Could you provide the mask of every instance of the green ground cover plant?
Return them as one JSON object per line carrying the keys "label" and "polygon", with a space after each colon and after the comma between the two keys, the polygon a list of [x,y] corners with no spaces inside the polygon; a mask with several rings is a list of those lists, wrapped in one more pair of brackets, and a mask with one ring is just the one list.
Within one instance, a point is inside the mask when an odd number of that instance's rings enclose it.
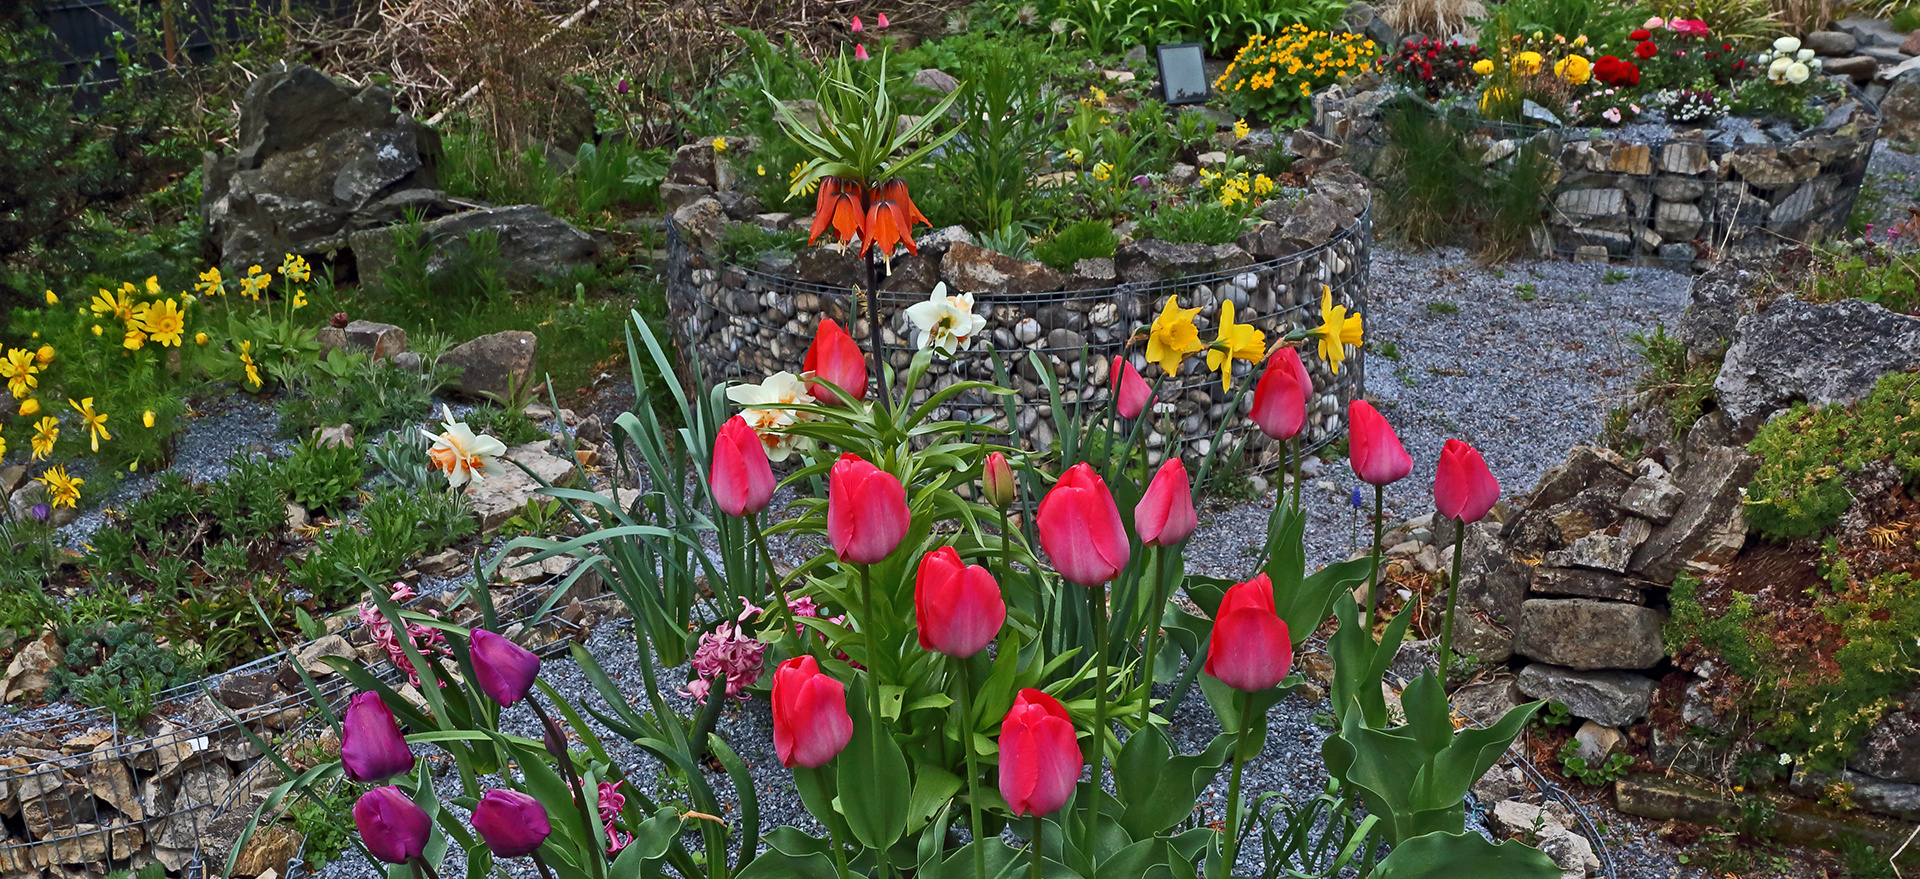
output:
{"label": "green ground cover plant", "polygon": [[1867,398],[1849,407],[1814,407],[1802,403],[1764,425],[1748,448],[1764,461],[1747,489],[1747,515],[1751,526],[1767,537],[1781,540],[1815,535],[1832,526],[1852,502],[1845,480],[1872,462],[1890,462],[1910,483],[1920,472],[1920,403],[1913,391],[1920,377],[1897,372],[1882,379]]}

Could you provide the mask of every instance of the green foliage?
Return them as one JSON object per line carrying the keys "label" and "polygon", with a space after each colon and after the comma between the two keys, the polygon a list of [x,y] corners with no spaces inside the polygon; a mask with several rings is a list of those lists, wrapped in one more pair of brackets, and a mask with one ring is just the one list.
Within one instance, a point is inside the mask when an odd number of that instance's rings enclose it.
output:
{"label": "green foliage", "polygon": [[[1623,39],[1628,32],[1639,27],[1652,14],[1645,4],[1634,2],[1609,2],[1605,0],[1509,0],[1495,8],[1506,16],[1511,32],[1524,33],[1540,31],[1548,35],[1563,35],[1570,40],[1583,34],[1595,42]],[[1499,28],[1489,27],[1495,20],[1490,16],[1475,21],[1483,36],[1482,45],[1490,50],[1497,48],[1486,39]]]}
{"label": "green foliage", "polygon": [[1686,343],[1665,334],[1664,326],[1656,326],[1651,333],[1636,332],[1629,338],[1645,363],[1645,368],[1634,388],[1649,405],[1663,406],[1672,420],[1675,436],[1683,436],[1707,410],[1707,405],[1713,396],[1713,383],[1721,369],[1718,360],[1690,365]]}
{"label": "green foliage", "polygon": [[1072,223],[1034,246],[1034,253],[1040,261],[1059,271],[1069,272],[1080,259],[1112,258],[1118,246],[1118,237],[1105,220],[1090,219]]}
{"label": "green foliage", "polygon": [[1910,482],[1920,473],[1920,403],[1913,395],[1916,376],[1899,372],[1882,378],[1868,398],[1850,406],[1810,407],[1801,403],[1763,426],[1748,447],[1764,461],[1747,488],[1747,515],[1750,525],[1767,537],[1782,540],[1815,534],[1837,522],[1852,500],[1844,480],[1870,463],[1889,460]]}
{"label": "green foliage", "polygon": [[334,789],[313,799],[300,797],[288,810],[293,829],[303,837],[303,857],[309,868],[317,872],[348,849],[354,825],[351,810],[355,799],[353,787],[339,783]]}
{"label": "green foliage", "polygon": [[646,207],[658,201],[658,184],[665,178],[670,158],[663,148],[639,149],[619,138],[602,145],[582,143],[570,157],[532,144],[516,150],[496,139],[483,125],[455,124],[442,137],[446,157],[439,169],[442,183],[451,195],[505,204],[533,203],[584,225],[605,226],[613,219],[609,211],[620,206]]}
{"label": "green foliage", "polygon": [[1212,200],[1200,200],[1189,203],[1179,204],[1168,203],[1139,220],[1140,236],[1155,238],[1174,243],[1224,244],[1235,242],[1246,227],[1246,218],[1241,212]]}
{"label": "green foliage", "polygon": [[1633,761],[1629,755],[1617,752],[1609,755],[1597,765],[1589,766],[1586,759],[1576,754],[1580,743],[1570,738],[1562,747],[1557,756],[1566,774],[1591,786],[1603,786],[1624,775]]}
{"label": "green foliage", "polygon": [[427,240],[422,221],[418,215],[410,214],[405,221],[392,226],[392,261],[380,272],[379,285],[387,296],[414,309],[425,309],[451,302],[477,308],[482,303],[497,304],[513,295],[506,281],[497,234],[490,229],[469,234],[463,246],[437,247]]}
{"label": "green foliage", "polygon": [[1726,661],[1733,674],[1749,679],[1760,672],[1759,652],[1769,645],[1751,626],[1754,615],[1751,596],[1741,593],[1733,593],[1728,607],[1711,613],[1699,601],[1700,581],[1691,574],[1683,573],[1676,576],[1670,593],[1671,615],[1662,632],[1669,653],[1678,654],[1694,641],[1711,649]]}
{"label": "green foliage", "polygon": [[1392,153],[1374,168],[1387,224],[1412,243],[1428,247],[1453,240],[1464,230],[1476,230],[1482,250],[1491,258],[1506,258],[1522,251],[1529,243],[1545,208],[1551,158],[1530,144],[1506,160],[1486,166],[1469,138],[1479,119],[1460,109],[1440,114],[1418,101],[1396,101],[1382,110]]}
{"label": "green foliage", "polygon": [[[1832,302],[1850,299],[1857,299],[1878,304],[1890,310],[1910,314],[1920,310],[1920,266],[1913,254],[1865,243],[1861,246],[1841,245],[1831,250],[1817,250],[1811,288],[1801,293],[1809,302]],[[1864,188],[1861,199],[1867,198]]]}
{"label": "green foliage", "polygon": [[1131,46],[1200,41],[1210,55],[1221,56],[1258,34],[1274,34],[1295,23],[1313,30],[1337,29],[1347,4],[1341,0],[1290,0],[1280,3],[1264,3],[1253,0],[1056,0],[1042,5],[1037,21],[1043,25],[1059,18],[1069,23],[1069,33],[1099,54],[1119,53]]}
{"label": "green foliage", "polygon": [[204,670],[156,642],[151,631],[143,623],[129,622],[87,630],[68,641],[62,666],[50,678],[55,688],[69,692],[84,705],[106,709],[115,715],[123,727],[136,728],[153,709],[155,698],[162,690],[195,680]]}
{"label": "green foliage", "polygon": [[336,528],[320,539],[307,557],[289,563],[288,580],[312,593],[323,603],[339,603],[350,599],[365,588],[360,576],[377,583],[391,581],[405,560],[442,549],[478,529],[464,494],[448,491],[418,493],[391,485],[375,489],[355,522]]}
{"label": "green foliage", "polygon": [[719,242],[720,253],[728,262],[752,266],[761,256],[777,256],[792,257],[806,246],[807,233],[799,228],[783,231],[765,228],[752,223],[737,223],[728,225]]}
{"label": "green foliage", "polygon": [[401,431],[381,438],[369,447],[369,457],[378,472],[373,481],[375,485],[388,484],[417,491],[445,491],[449,486],[444,472],[433,466],[428,454],[430,443],[422,432],[415,431]]}
{"label": "green foliage", "polygon": [[1912,5],[1906,5],[1895,12],[1890,19],[1890,23],[1894,30],[1904,33],[1920,28],[1920,6]]}
{"label": "green foliage", "polygon": [[476,434],[491,435],[511,447],[550,438],[539,425],[520,411],[497,405],[483,404],[474,406],[462,418]]}
{"label": "green foliage", "polygon": [[445,346],[424,338],[419,346],[422,363],[436,363],[425,370],[408,368],[388,358],[376,359],[365,352],[333,349],[324,358],[304,368],[277,370],[277,374],[289,391],[276,405],[283,432],[297,436],[321,427],[351,423],[360,435],[370,435],[416,421],[430,410],[433,395],[451,375],[450,369],[437,365],[438,353],[432,348]]}
{"label": "green foliage", "polygon": [[948,152],[935,163],[935,179],[946,190],[955,220],[975,229],[996,229],[1011,224],[1030,224],[1045,214],[1045,197],[1034,185],[1034,173],[1052,132],[1051,118],[1058,94],[1047,73],[1054,63],[1041,42],[1027,37],[1004,41],[973,41],[966,53],[950,53],[953,67],[941,68],[964,83],[954,110],[959,136],[968,148]]}
{"label": "green foliage", "polygon": [[503,524],[502,530],[517,535],[527,535],[543,537],[555,534],[566,524],[567,520],[562,504],[558,499],[541,499],[529,499],[523,507]]}
{"label": "green foliage", "polygon": [[276,485],[288,499],[315,512],[334,511],[356,492],[364,476],[364,457],[359,449],[351,445],[322,444],[316,437],[309,437],[298,445],[289,457],[275,466],[271,475]]}
{"label": "green foliage", "polygon": [[274,469],[264,457],[239,456],[229,462],[231,470],[227,477],[207,487],[206,508],[230,540],[254,541],[278,534],[286,524],[285,493],[276,483]]}
{"label": "green foliage", "polygon": [[1023,261],[1031,261],[1036,257],[1027,230],[1010,223],[993,229],[982,231],[976,235],[976,243],[981,247]]}

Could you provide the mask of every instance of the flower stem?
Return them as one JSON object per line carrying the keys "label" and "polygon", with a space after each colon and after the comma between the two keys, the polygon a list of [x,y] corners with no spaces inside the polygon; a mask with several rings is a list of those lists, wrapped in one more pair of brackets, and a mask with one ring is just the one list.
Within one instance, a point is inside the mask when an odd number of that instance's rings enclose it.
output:
{"label": "flower stem", "polygon": [[1091,768],[1088,797],[1086,803],[1083,856],[1091,863],[1097,831],[1098,797],[1102,791],[1104,744],[1108,690],[1108,639],[1106,609],[1106,584],[1102,583],[1089,590],[1089,613],[1092,621],[1095,649],[1096,692],[1092,734],[1087,750],[1087,758]]}
{"label": "flower stem", "polygon": [[866,292],[869,324],[869,342],[874,360],[876,376],[879,382],[883,403],[890,408],[893,401],[891,382],[882,345],[883,334],[878,299],[878,265],[870,252],[865,260],[868,284]]}
{"label": "flower stem", "polygon": [[550,869],[540,856],[537,851],[530,853],[533,861],[543,879],[553,879],[553,875]]}
{"label": "flower stem", "polygon": [[1302,482],[1303,476],[1302,443],[1297,434],[1290,442],[1291,449],[1293,484],[1293,491],[1292,506],[1296,513],[1302,509]]}
{"label": "flower stem", "polygon": [[1233,764],[1229,779],[1227,825],[1222,858],[1222,877],[1231,877],[1237,860],[1241,806],[1240,789],[1245,759],[1244,743],[1249,731],[1253,726],[1253,692],[1247,691],[1241,693],[1240,706],[1240,729],[1235,746]]}
{"label": "flower stem", "polygon": [[1366,618],[1366,625],[1371,632],[1377,612],[1382,558],[1384,490],[1384,486],[1375,486],[1374,511],[1374,539],[1368,596],[1368,612]]}
{"label": "flower stem", "polygon": [[1439,652],[1439,678],[1443,688],[1446,683],[1451,653],[1455,609],[1461,586],[1462,555],[1466,522],[1456,520],[1457,527],[1451,571],[1448,588],[1448,597],[1444,615]]}
{"label": "flower stem", "polygon": [[867,669],[870,710],[875,742],[881,733],[881,700],[878,670],[879,640],[876,635],[877,621],[873,610],[870,565],[859,565],[862,583],[861,597],[862,609],[861,630],[867,650]]}
{"label": "flower stem", "polygon": [[962,721],[960,730],[966,767],[974,851],[973,859],[975,879],[987,879],[985,856],[985,836],[981,813],[981,801],[978,787],[980,774],[976,767],[976,759],[973,746],[974,720],[972,711],[970,662],[966,659],[957,657],[952,660],[958,667],[958,675],[960,684],[959,705]]}
{"label": "flower stem", "polygon": [[849,873],[842,845],[829,822],[828,826],[829,844],[835,864],[835,874],[838,879],[848,879]]}
{"label": "flower stem", "polygon": [[[561,739],[560,753],[555,756],[567,783],[574,793],[575,804],[583,823],[583,832],[598,837],[599,822],[590,814],[587,806],[583,783],[573,763],[570,752],[564,745],[564,739]],[[529,706],[541,721],[544,729],[558,731],[560,727],[550,716],[535,696],[529,693],[526,700]],[[604,858],[589,858],[588,862],[596,866],[593,872],[598,874],[605,870]]]}
{"label": "flower stem", "polygon": [[1042,879],[1043,874],[1042,863],[1041,841],[1043,829],[1043,823],[1040,815],[1036,814],[1032,816],[1033,830],[1032,837],[1030,842],[1032,858],[1030,875],[1031,879]]}
{"label": "flower stem", "polygon": [[1154,669],[1161,618],[1166,603],[1170,597],[1170,561],[1178,556],[1173,548],[1157,547],[1152,550],[1155,555],[1156,579],[1152,602],[1149,608],[1146,623],[1146,642],[1142,661],[1143,679],[1141,689],[1141,713],[1143,717],[1150,713],[1151,689],[1154,682]]}
{"label": "flower stem", "polygon": [[779,610],[773,615],[782,621],[785,632],[782,640],[792,639],[797,642],[791,653],[795,656],[811,652],[811,640],[800,632],[783,584],[774,566],[769,547],[759,524],[759,513],[746,518],[751,540],[758,545],[772,595],[778,600]]}

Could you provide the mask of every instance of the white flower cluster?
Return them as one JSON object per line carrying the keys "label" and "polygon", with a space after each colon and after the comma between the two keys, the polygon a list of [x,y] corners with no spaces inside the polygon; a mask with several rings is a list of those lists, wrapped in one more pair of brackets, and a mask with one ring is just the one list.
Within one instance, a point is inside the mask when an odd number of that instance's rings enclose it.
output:
{"label": "white flower cluster", "polygon": [[1756,64],[1765,69],[1768,80],[1776,85],[1784,83],[1797,85],[1803,83],[1822,68],[1822,62],[1811,49],[1802,48],[1800,39],[1786,35],[1774,41],[1772,50],[1758,55],[1755,60]]}
{"label": "white flower cluster", "polygon": [[1675,122],[1702,122],[1714,119],[1723,114],[1724,109],[1714,92],[1694,89],[1669,90],[1659,91],[1655,96],[1654,101],[1664,108],[1668,118]]}

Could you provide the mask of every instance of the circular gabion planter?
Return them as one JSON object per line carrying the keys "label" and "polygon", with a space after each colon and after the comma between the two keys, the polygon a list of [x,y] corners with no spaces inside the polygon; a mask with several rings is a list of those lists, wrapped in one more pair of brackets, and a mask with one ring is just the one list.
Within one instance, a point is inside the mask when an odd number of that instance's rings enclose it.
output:
{"label": "circular gabion planter", "polygon": [[[910,364],[915,339],[904,312],[943,281],[951,294],[974,293],[974,313],[989,320],[978,341],[952,358],[937,357],[915,399],[964,380],[1005,381],[1017,391],[1010,410],[1006,399],[965,391],[937,410],[936,418],[970,421],[990,430],[1015,430],[1028,449],[1049,450],[1057,440],[1054,405],[1042,368],[1058,381],[1065,418],[1081,424],[1094,423],[1108,404],[1110,363],[1124,351],[1151,384],[1161,373],[1144,359],[1146,332],[1170,295],[1184,308],[1200,307],[1201,340],[1212,341],[1222,302],[1234,302],[1236,323],[1257,326],[1272,340],[1293,328],[1319,326],[1323,290],[1352,311],[1365,313],[1371,224],[1363,193],[1354,214],[1315,190],[1293,205],[1273,210],[1236,244],[1208,245],[1142,240],[1122,243],[1114,259],[1086,259],[1067,274],[975,246],[959,226],[921,236],[920,253],[894,259],[879,294],[885,356],[898,371]],[[754,383],[778,371],[797,373],[820,320],[840,321],[864,348],[869,339],[865,308],[856,309],[853,287],[864,286],[865,270],[855,257],[820,246],[792,256],[764,256],[751,265],[726,260],[712,247],[714,228],[688,228],[695,201],[669,222],[667,291],[677,339],[708,384],[738,379]],[[1278,465],[1285,451],[1252,428],[1243,414],[1251,408],[1253,373],[1246,362],[1236,362],[1231,389],[1196,355],[1159,385],[1157,411],[1145,434],[1150,457],[1159,461],[1172,444],[1183,457],[1205,456],[1224,421],[1227,450],[1246,437],[1242,463],[1258,470]],[[1307,448],[1317,448],[1341,435],[1345,404],[1363,392],[1364,355],[1351,348],[1337,376],[1308,346],[1303,353],[1317,390],[1308,405]]]}
{"label": "circular gabion planter", "polygon": [[[1703,270],[1710,257],[1762,257],[1843,232],[1857,198],[1880,125],[1879,109],[1857,93],[1829,109],[1821,123],[1800,131],[1780,121],[1768,124],[1731,116],[1706,125],[1636,124],[1616,129],[1579,129],[1480,121],[1471,124],[1467,147],[1490,166],[1511,162],[1525,151],[1536,151],[1550,157],[1545,225],[1535,233],[1535,251],[1577,259]],[[1315,97],[1317,131],[1341,145],[1356,168],[1377,179],[1391,178],[1399,159],[1382,116],[1384,107],[1403,97],[1386,90],[1347,95],[1337,87]]]}

